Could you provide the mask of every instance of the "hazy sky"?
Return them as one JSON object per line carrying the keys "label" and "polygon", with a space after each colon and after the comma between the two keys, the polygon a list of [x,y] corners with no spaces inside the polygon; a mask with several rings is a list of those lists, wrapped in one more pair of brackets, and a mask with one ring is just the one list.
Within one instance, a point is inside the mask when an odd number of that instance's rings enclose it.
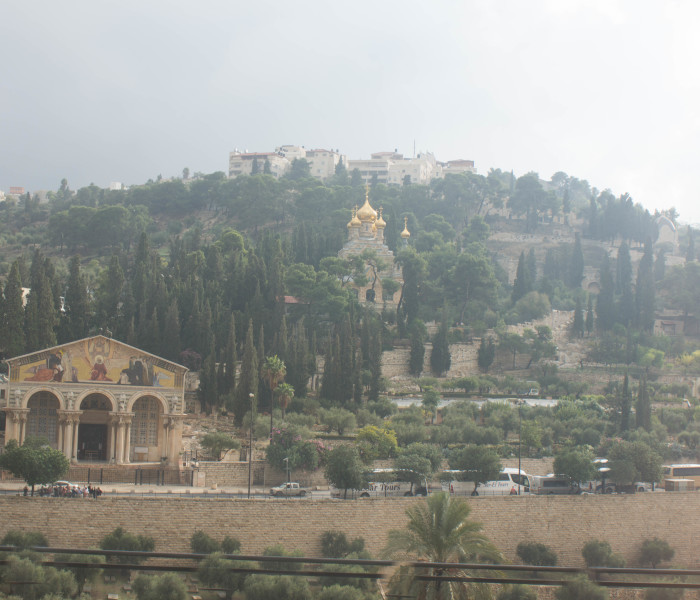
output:
{"label": "hazy sky", "polygon": [[700,67],[700,1],[533,0],[358,1],[143,1],[3,0],[0,4],[0,188],[56,189],[64,176],[74,190],[91,182],[104,187],[114,180],[134,185],[158,176],[181,175],[183,167],[202,172],[227,171],[230,150],[266,151],[284,143],[339,150],[350,158],[367,158],[371,152],[397,149],[409,156],[416,150],[433,152],[438,160],[473,159],[480,174],[494,166],[520,175],[535,170],[544,179],[561,170],[617,195],[626,192],[651,210],[676,206],[684,221],[700,222]]}

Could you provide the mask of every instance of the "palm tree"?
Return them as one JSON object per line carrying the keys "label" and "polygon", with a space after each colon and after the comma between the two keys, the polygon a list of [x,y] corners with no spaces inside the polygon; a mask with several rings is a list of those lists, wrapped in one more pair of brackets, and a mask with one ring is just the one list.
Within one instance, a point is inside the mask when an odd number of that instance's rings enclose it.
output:
{"label": "palm tree", "polygon": [[271,394],[270,419],[270,436],[272,436],[274,395],[275,390],[279,384],[284,378],[286,374],[286,368],[285,363],[276,355],[267,357],[262,367],[261,372],[262,376],[267,383]]}
{"label": "palm tree", "polygon": [[284,419],[286,409],[290,401],[294,396],[295,391],[292,385],[287,383],[281,383],[276,387],[275,394],[277,395],[280,407],[282,411],[282,418]]}
{"label": "palm tree", "polygon": [[[481,524],[468,519],[471,508],[464,500],[455,498],[446,493],[438,493],[428,497],[427,502],[415,505],[406,511],[408,522],[404,530],[390,530],[383,554],[386,558],[404,558],[409,560],[444,563],[451,562],[455,563],[476,562],[501,563],[504,559],[496,547],[480,532]],[[491,590],[488,584],[479,583],[413,580],[416,574],[470,576],[469,572],[458,567],[453,569],[435,568],[421,568],[405,565],[395,574],[390,583],[393,593],[413,596],[420,600],[453,600],[468,599],[485,600],[492,597]]]}

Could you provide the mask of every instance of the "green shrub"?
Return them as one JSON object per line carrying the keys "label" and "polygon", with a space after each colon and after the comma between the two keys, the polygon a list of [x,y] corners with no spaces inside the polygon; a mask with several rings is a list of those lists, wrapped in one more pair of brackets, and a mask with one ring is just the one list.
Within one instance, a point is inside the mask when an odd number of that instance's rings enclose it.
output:
{"label": "green shrub", "polygon": [[221,547],[219,543],[204,532],[200,530],[196,530],[192,535],[190,541],[190,546],[193,553],[202,554],[209,554],[220,551]]}
{"label": "green shrub", "polygon": [[240,552],[241,546],[241,542],[236,538],[226,536],[221,544],[221,549],[224,554],[236,554]]}
{"label": "green shrub", "polygon": [[556,552],[544,544],[536,542],[520,542],[517,546],[516,553],[524,564],[538,566],[556,566],[558,561]]}
{"label": "green shrub", "polygon": [[582,555],[587,567],[607,567],[620,568],[625,566],[625,562],[621,555],[613,552],[610,544],[606,541],[596,540],[589,540],[584,546],[582,550]]}
{"label": "green shrub", "polygon": [[537,595],[530,585],[510,585],[504,587],[497,597],[497,600],[537,600]]}

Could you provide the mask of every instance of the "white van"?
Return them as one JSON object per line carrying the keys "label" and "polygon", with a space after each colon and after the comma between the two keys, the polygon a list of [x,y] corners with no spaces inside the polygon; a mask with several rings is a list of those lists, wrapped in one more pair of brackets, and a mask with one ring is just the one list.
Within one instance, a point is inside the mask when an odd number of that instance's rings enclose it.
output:
{"label": "white van", "polygon": [[497,480],[488,481],[479,485],[475,488],[474,483],[470,481],[459,481],[454,476],[463,474],[463,472],[454,470],[444,471],[445,474],[452,474],[453,478],[446,482],[444,476],[442,490],[455,495],[487,496],[514,495],[525,495],[531,493],[532,485],[532,477],[526,473],[521,469],[507,467],[501,471]]}

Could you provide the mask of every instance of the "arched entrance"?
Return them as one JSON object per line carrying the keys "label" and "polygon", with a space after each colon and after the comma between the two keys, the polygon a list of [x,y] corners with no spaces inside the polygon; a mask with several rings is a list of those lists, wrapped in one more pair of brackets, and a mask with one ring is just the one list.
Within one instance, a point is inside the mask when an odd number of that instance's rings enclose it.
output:
{"label": "arched entrance", "polygon": [[42,437],[47,439],[52,448],[57,448],[58,416],[57,412],[60,407],[60,403],[57,397],[53,393],[46,391],[41,391],[33,394],[29,399],[27,403],[28,412],[25,437]]}
{"label": "arched entrance", "polygon": [[113,410],[111,402],[105,395],[94,393],[85,397],[80,404],[81,415],[78,431],[78,438],[77,459],[89,461],[108,461],[110,411]]}
{"label": "arched entrance", "polygon": [[135,401],[132,407],[133,417],[130,434],[130,444],[133,455],[131,459],[134,462],[142,462],[150,460],[156,460],[160,458],[158,450],[159,442],[159,432],[161,428],[161,417],[163,410],[161,403],[155,396],[142,396]]}

